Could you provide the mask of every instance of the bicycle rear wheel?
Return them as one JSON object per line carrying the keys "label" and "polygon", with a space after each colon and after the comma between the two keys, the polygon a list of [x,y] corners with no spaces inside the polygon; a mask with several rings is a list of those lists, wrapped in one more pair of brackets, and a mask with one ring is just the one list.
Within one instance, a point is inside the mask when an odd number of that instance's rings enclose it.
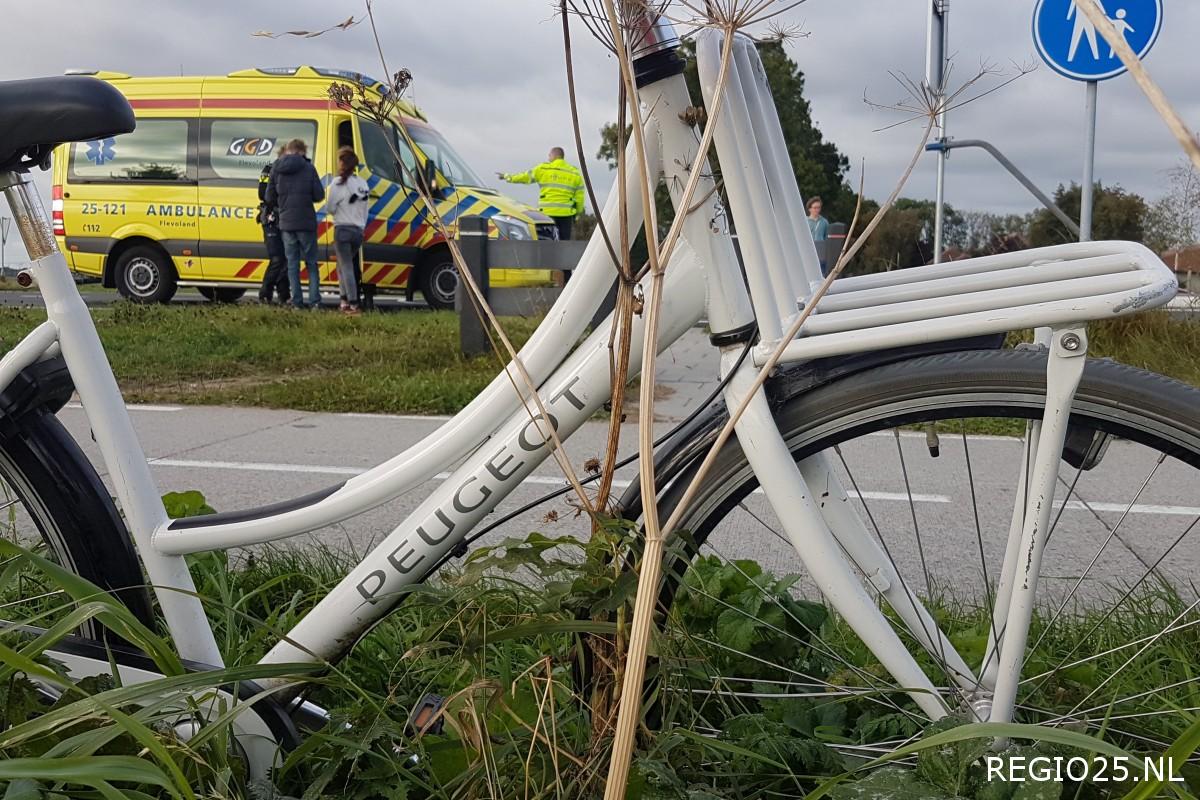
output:
{"label": "bicycle rear wheel", "polygon": [[[1090,361],[1074,404],[1020,689],[1016,721],[1083,728],[1135,750],[1160,752],[1196,718],[1200,683],[1191,665],[1200,649],[1200,593],[1193,579],[1200,566],[1200,390],[1108,361]],[[858,374],[792,399],[777,414],[778,425],[796,461],[824,453],[890,563],[924,604],[977,676],[988,652],[989,626],[1021,472],[1024,425],[1043,415],[1046,355],[1035,351],[982,351],[912,359]],[[700,730],[722,731],[734,717],[764,713],[813,736],[813,720],[838,720],[822,737],[845,755],[875,756],[919,732],[929,721],[818,594],[734,440],[723,450],[682,520],[683,540],[671,560],[659,668],[662,697],[690,695],[662,718]],[[986,686],[957,686],[944,657],[926,652],[890,609],[884,611],[954,713],[987,701]],[[663,519],[677,507],[695,465],[659,496]],[[809,487],[823,501],[823,487]]]}
{"label": "bicycle rear wheel", "polygon": [[[128,532],[102,481],[58,419],[45,408],[31,410],[0,426],[0,537],[29,548],[45,546],[44,556],[111,593],[143,622],[152,623],[153,613],[144,578]],[[53,599],[58,591],[39,573],[19,572],[2,588],[7,611],[1,616],[16,623],[40,598]],[[80,628],[79,635],[101,641],[105,629],[93,619]]]}

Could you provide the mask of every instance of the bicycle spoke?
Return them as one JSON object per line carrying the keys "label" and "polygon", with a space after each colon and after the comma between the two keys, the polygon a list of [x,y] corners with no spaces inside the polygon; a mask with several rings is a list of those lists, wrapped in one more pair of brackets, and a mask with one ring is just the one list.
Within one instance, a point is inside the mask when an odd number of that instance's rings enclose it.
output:
{"label": "bicycle spoke", "polygon": [[915,504],[913,499],[909,475],[901,444],[900,432],[897,427],[893,431],[911,516],[923,575],[927,592],[932,591],[933,585],[930,576],[920,531]]}
{"label": "bicycle spoke", "polygon": [[[1105,686],[1117,677],[1130,665],[1137,656],[1144,652],[1165,635],[1166,630],[1154,636],[1136,653],[1128,659],[1116,670],[1110,673],[1107,677],[1072,708],[1068,715],[1075,713],[1083,703],[1090,699]],[[1200,599],[1197,599],[1184,610],[1172,623],[1176,622],[1189,612],[1200,605]]]}
{"label": "bicycle spoke", "polygon": [[[1075,582],[1060,606],[1042,631],[1035,643],[1027,650],[1025,662],[1027,665],[1030,654],[1036,651],[1051,629],[1061,616],[1100,558],[1126,519],[1156,474],[1159,468],[1166,459],[1166,455],[1162,454],[1149,475],[1143,482],[1115,525],[1109,529],[1109,532],[1083,572]],[[1067,504],[1064,502],[1060,517]],[[1075,482],[1070,489],[1074,490]],[[1069,501],[1070,491],[1066,500]],[[1076,475],[1076,484],[1079,479]]]}
{"label": "bicycle spoke", "polygon": [[[864,493],[860,488],[856,479],[840,448],[835,447],[834,450],[851,483],[852,488],[862,505],[873,530],[896,576],[902,574],[890,547],[871,510]],[[943,650],[937,653],[932,652],[928,647],[923,647],[937,662],[944,676],[953,685],[958,671],[951,668],[946,659]],[[904,582],[905,597],[911,609],[919,615],[919,602],[906,582]],[[924,623],[922,618],[922,631],[929,642],[938,640]],[[907,497],[912,505],[912,495],[910,490]],[[865,570],[859,567],[859,571],[865,574]]]}
{"label": "bicycle spoke", "polygon": [[[1022,684],[1045,678],[1063,670],[1085,665],[1101,659],[1105,657],[1142,644],[1160,634],[1151,634],[1077,660],[1069,663],[1062,663],[1055,667],[1038,674],[1022,679]],[[1174,626],[1169,626],[1159,633],[1172,633],[1192,627],[1200,624],[1200,617],[1189,622]]]}
{"label": "bicycle spoke", "polygon": [[[809,636],[809,640],[804,640],[778,628],[706,592],[702,592],[702,595],[728,609],[736,611],[777,633],[781,634],[806,647],[812,648],[823,655],[833,660],[852,672],[869,684],[875,683],[878,690],[877,679],[866,671],[855,665],[837,653],[835,649],[822,639],[820,635],[792,613],[783,604],[778,604],[774,598],[764,593],[764,597],[770,602],[774,603]],[[736,565],[736,561],[727,558],[714,546],[714,551],[734,567],[743,577],[750,578],[742,569]],[[821,643],[821,648],[814,647],[814,643]],[[749,654],[743,653],[740,655],[749,656]],[[900,707],[892,703],[896,707],[898,711]]]}
{"label": "bicycle spoke", "polygon": [[[711,650],[714,664],[731,667],[695,671],[684,689],[700,702],[761,707],[775,697],[818,703],[827,696],[847,705],[849,714],[875,714],[859,697],[895,701],[911,715],[916,707],[877,662],[878,655],[915,657],[947,708],[983,708],[984,695],[946,666],[961,655],[994,671],[998,653],[988,643],[1005,638],[1007,590],[1021,585],[1025,556],[1011,551],[1010,531],[1027,517],[1032,473],[1016,478],[1023,454],[1031,464],[1036,456],[1013,437],[975,436],[976,427],[994,430],[993,418],[1021,420],[1035,434],[1044,396],[1044,362],[1022,366],[1028,388],[1009,396],[993,382],[995,371],[983,372],[976,400],[966,391],[942,402],[942,386],[963,384],[957,371],[966,362],[946,362],[934,378],[911,381],[921,393],[906,396],[909,378],[897,371],[867,392],[858,406],[848,399],[846,423],[793,411],[785,437],[798,460],[824,457],[853,504],[826,511],[847,566],[852,568],[899,638],[895,653],[876,652],[837,617],[814,637],[765,603],[759,611],[712,583],[702,587],[794,636],[759,625],[763,637],[736,643],[775,667]],[[1151,406],[1149,385],[1142,391],[1146,401],[1115,400],[1085,385],[1085,403],[1072,410],[1073,422],[1113,437],[1103,459],[1077,467],[1063,461],[1050,473],[1057,491],[1047,525],[1042,587],[1034,600],[1035,625],[1020,656],[1018,721],[1076,726],[1133,750],[1168,746],[1200,712],[1200,682],[1185,665],[1200,640],[1200,595],[1182,583],[1200,553],[1195,541],[1200,515],[1185,498],[1194,493],[1200,452],[1192,419],[1173,436],[1171,422],[1138,411]],[[765,546],[771,560],[788,558],[794,547],[776,516],[748,495],[759,483],[740,477],[742,490],[723,507],[721,489],[710,487],[706,508],[735,515],[724,548],[741,558]],[[896,728],[870,727],[866,719],[856,728],[863,740],[835,750],[847,758],[868,758],[896,746]],[[722,614],[737,627],[748,623],[711,598],[695,595],[707,620]],[[923,430],[934,461],[919,457],[913,428]],[[812,576],[790,589],[796,598],[812,593]],[[799,462],[813,482],[825,472],[814,462]],[[743,578],[727,569],[730,585],[745,586]],[[961,459],[950,454],[956,437],[961,444]],[[778,640],[778,651],[757,644]],[[887,694],[873,694],[877,685],[888,685]],[[996,553],[1004,555],[1003,581]],[[972,403],[986,412],[971,416]],[[918,494],[936,485],[937,495]]]}
{"label": "bicycle spoke", "polygon": [[[695,640],[711,647],[733,653],[741,657],[775,668],[803,679],[824,683],[830,688],[836,691],[851,691],[851,687],[847,687],[823,681],[807,674],[743,652],[722,643],[699,636],[693,636]],[[903,708],[890,698],[890,693],[906,691],[899,687],[876,688],[873,694],[871,690],[862,690],[857,696],[884,706],[918,721],[927,721],[921,715],[908,709]],[[737,680],[752,682],[760,682],[756,679],[748,679],[738,678]]]}
{"label": "bicycle spoke", "polygon": [[[1048,671],[1047,676],[1051,675],[1062,669],[1067,660],[1078,651],[1079,647],[1098,630],[1115,614],[1117,609],[1137,590],[1154,571],[1157,567],[1200,522],[1200,517],[1197,517],[1171,545],[1155,562],[1122,596],[1085,634],[1078,639],[1076,643],[1056,668]],[[1034,692],[1039,691],[1048,677],[1032,689]]]}
{"label": "bicycle spoke", "polygon": [[[1117,699],[1090,708],[1075,711],[1072,715],[1085,715],[1107,710],[1126,703],[1163,693],[1168,690],[1182,687],[1199,682],[1200,677],[1193,677],[1175,682],[1164,686],[1158,687]],[[1143,714],[1127,715],[1127,717],[1138,716],[1148,716],[1162,713],[1160,710]],[[1064,715],[1057,718],[1059,720],[1069,719],[1071,715]],[[1116,719],[1121,718],[1105,714],[1107,719]]]}
{"label": "bicycle spoke", "polygon": [[982,528],[980,518],[974,478],[966,429],[966,420],[960,420],[961,426],[961,435],[967,472],[968,482],[971,494],[972,509],[981,571],[989,609],[994,609],[995,598],[989,575],[984,549]]}

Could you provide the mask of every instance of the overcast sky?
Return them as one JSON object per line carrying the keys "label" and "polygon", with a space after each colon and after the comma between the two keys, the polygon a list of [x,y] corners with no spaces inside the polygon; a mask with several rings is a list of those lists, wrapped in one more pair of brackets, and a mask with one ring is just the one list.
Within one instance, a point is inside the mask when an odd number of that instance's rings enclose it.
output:
{"label": "overcast sky", "polygon": [[[377,17],[390,66],[409,68],[414,76],[413,97],[481,175],[528,168],[557,143],[571,148],[570,120],[562,69],[561,30],[548,0],[377,0]],[[253,37],[255,30],[321,29],[362,10],[356,0],[295,0],[272,4],[242,0],[106,0],[46,17],[46,7],[35,3],[5,4],[6,30],[29,33],[9,36],[0,52],[0,79],[54,75],[70,68],[110,69],[138,75],[221,74],[248,66],[310,64],[338,66],[378,75],[382,71],[366,25],[312,39]],[[919,131],[913,125],[876,133],[897,117],[871,108],[862,98],[892,102],[902,96],[888,71],[923,75],[927,0],[809,0],[783,19],[806,32],[787,46],[807,77],[806,92],[819,128],[852,160],[856,185],[858,166],[865,158],[867,195],[885,196],[907,160]],[[991,140],[1047,190],[1082,175],[1084,85],[1041,68],[1012,85],[952,115],[950,134]],[[1165,171],[1180,161],[1180,150],[1127,75],[1101,84],[1096,177],[1153,198],[1160,195]],[[1036,60],[1029,25],[1036,0],[952,0],[950,25],[956,75],[965,79],[984,61],[1004,66]],[[1200,124],[1196,47],[1200,37],[1200,3],[1190,0],[1167,0],[1164,31],[1146,63],[1189,124]],[[961,209],[1028,211],[1035,201],[979,151],[959,151],[950,160],[947,200]],[[594,155],[601,124],[615,118],[616,63],[577,25],[577,76],[586,150]],[[930,155],[904,192],[913,198],[934,196],[934,157]],[[1104,0],[1111,9],[1154,0]],[[512,186],[511,194],[534,201],[534,190]],[[22,260],[24,249],[10,241],[8,259]],[[594,163],[594,174],[609,186],[608,169]]]}

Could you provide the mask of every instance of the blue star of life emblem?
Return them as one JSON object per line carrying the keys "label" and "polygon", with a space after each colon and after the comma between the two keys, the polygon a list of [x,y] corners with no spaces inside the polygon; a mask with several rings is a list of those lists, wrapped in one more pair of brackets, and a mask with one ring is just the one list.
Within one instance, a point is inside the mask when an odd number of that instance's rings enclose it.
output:
{"label": "blue star of life emblem", "polygon": [[114,138],[110,137],[102,140],[94,140],[87,143],[86,158],[98,166],[110,161],[115,157]]}

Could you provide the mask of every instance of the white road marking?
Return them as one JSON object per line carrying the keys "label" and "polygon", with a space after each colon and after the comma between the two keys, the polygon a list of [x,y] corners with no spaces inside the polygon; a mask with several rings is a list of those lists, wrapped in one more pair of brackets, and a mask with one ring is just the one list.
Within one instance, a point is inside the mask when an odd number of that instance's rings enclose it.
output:
{"label": "white road marking", "polygon": [[452,419],[452,417],[443,415],[414,415],[379,413],[347,412],[337,413],[336,416],[355,419],[381,419],[411,421],[430,422],[443,422]]}
{"label": "white road marking", "polygon": [[[1014,443],[1021,444],[1023,440],[1020,436],[1010,436],[975,434],[967,434],[968,441],[984,441]],[[947,440],[951,442],[961,442],[961,434],[947,428],[938,430],[939,439]],[[919,431],[904,430],[900,432],[901,439],[926,439],[927,434]],[[894,438],[895,434],[892,430],[871,432],[865,435],[869,438],[877,438],[881,437]]]}
{"label": "white road marking", "polygon": [[[356,476],[365,473],[367,469],[329,465],[293,464],[264,462],[218,461],[159,458],[148,461],[153,466],[192,469],[200,469],[341,475]],[[866,491],[862,496],[868,500],[908,502],[909,495],[901,493]],[[567,485],[562,478],[536,475],[524,478],[524,484],[558,487]],[[913,494],[912,501],[919,503],[950,503],[951,499],[945,495]],[[612,482],[615,488],[624,489],[632,483],[628,480],[617,479]],[[443,472],[434,476],[433,480],[448,480],[453,473]],[[849,492],[851,497],[858,498],[857,493]],[[761,494],[762,489],[756,489],[755,494]]]}
{"label": "white road marking", "polygon": [[[1096,502],[1084,502],[1073,500],[1066,505],[1069,511],[1086,511],[1090,509],[1099,512],[1108,512],[1120,514],[1129,509],[1130,513],[1196,517],[1200,517],[1200,507],[1137,504],[1130,508],[1127,504]],[[1055,508],[1060,508],[1062,504],[1060,500],[1054,504]]]}
{"label": "white road marking", "polygon": [[[150,404],[131,404],[126,406],[127,410],[132,411],[161,412],[178,412],[183,410],[183,407],[179,406],[156,405]],[[82,409],[83,405],[78,402],[68,402],[64,407],[75,409]]]}
{"label": "white road marking", "polygon": [[354,476],[362,474],[367,470],[358,468],[323,465],[316,465],[231,461],[209,461],[165,458],[149,459],[151,466],[159,466],[198,469],[233,470],[260,472],[279,472],[329,474]]}

